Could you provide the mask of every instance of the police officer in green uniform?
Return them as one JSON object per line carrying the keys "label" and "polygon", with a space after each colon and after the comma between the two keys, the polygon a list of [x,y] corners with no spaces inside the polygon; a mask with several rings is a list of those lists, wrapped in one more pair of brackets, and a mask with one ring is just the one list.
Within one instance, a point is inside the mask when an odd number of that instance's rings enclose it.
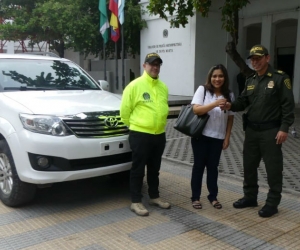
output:
{"label": "police officer in green uniform", "polygon": [[262,217],[270,217],[278,212],[278,206],[281,200],[282,184],[283,174],[282,176],[283,166],[282,143],[286,141],[289,128],[294,123],[294,109],[295,105],[294,100],[291,83],[288,75],[281,71],[273,69],[269,64],[270,56],[267,49],[261,45],[256,45],[251,48],[249,58],[255,73],[246,79],[245,88],[240,96],[236,101],[231,104],[227,102],[221,108],[234,111],[240,111],[247,110],[247,113],[243,116],[245,132],[245,137],[243,155],[244,175],[243,190],[245,196],[232,204],[236,208],[257,207],[258,183],[257,169],[262,158],[266,168],[269,191],[267,196],[266,203],[258,213]]}

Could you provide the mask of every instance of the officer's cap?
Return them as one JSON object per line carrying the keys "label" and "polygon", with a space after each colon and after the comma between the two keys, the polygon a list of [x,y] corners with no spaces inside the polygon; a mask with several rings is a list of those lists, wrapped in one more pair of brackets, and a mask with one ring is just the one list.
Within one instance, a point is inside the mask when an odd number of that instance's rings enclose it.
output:
{"label": "officer's cap", "polygon": [[262,56],[267,55],[269,54],[267,49],[262,45],[256,45],[252,47],[250,51],[249,56],[248,55],[247,59],[251,58],[251,57],[256,55],[257,56]]}

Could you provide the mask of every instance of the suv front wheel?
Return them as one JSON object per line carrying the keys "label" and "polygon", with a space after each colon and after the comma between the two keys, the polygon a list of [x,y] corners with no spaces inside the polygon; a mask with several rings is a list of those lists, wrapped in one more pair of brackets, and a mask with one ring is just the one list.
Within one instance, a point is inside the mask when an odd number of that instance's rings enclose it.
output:
{"label": "suv front wheel", "polygon": [[30,201],[34,198],[36,191],[36,185],[28,183],[23,182],[19,179],[12,155],[8,145],[5,140],[0,140],[0,198],[3,203],[8,206],[14,207],[15,206],[21,205]]}

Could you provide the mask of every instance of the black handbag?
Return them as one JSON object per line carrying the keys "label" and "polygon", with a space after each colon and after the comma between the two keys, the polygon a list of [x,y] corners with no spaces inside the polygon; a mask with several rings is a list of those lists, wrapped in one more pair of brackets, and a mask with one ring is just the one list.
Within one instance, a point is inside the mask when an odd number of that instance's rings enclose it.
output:
{"label": "black handbag", "polygon": [[210,116],[208,114],[200,115],[195,115],[193,111],[193,106],[191,105],[183,105],[180,112],[178,117],[175,123],[174,128],[175,129],[186,135],[193,137],[200,137],[205,126]]}
{"label": "black handbag", "polygon": [[[193,137],[200,137],[205,126],[209,118],[209,114],[197,115],[194,114],[192,105],[183,105],[174,126],[172,127],[177,130],[186,135]],[[206,89],[204,86],[204,96],[203,101],[204,103],[206,93]]]}

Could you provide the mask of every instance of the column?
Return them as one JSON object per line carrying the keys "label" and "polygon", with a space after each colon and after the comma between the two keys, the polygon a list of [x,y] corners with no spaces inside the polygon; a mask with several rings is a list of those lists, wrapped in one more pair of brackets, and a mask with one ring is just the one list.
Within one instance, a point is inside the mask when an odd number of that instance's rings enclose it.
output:
{"label": "column", "polygon": [[270,63],[272,65],[274,65],[274,61],[276,53],[274,48],[275,46],[274,42],[275,42],[274,26],[273,28],[272,22],[273,16],[271,15],[267,15],[262,17],[262,23],[261,44],[265,46],[268,49],[271,56]]}
{"label": "column", "polygon": [[298,11],[298,17],[297,30],[296,49],[295,53],[294,72],[294,78],[292,79],[293,83],[293,91],[296,105],[300,103],[300,74],[299,70],[300,66],[300,11]]}
{"label": "column", "polygon": [[239,21],[239,38],[238,42],[237,49],[240,53],[241,57],[246,59],[248,55],[248,53],[246,51],[246,46],[247,30],[244,26],[244,19],[240,18]]}

